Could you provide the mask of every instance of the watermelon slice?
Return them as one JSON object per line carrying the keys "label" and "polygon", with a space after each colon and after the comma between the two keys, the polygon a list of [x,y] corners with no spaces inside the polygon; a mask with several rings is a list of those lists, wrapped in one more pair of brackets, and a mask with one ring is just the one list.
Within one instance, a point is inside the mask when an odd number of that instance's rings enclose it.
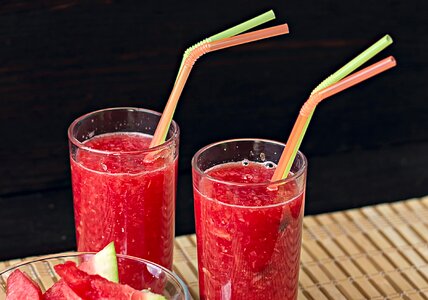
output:
{"label": "watermelon slice", "polygon": [[34,300],[43,299],[41,290],[39,286],[30,278],[26,274],[19,270],[14,270],[10,275],[7,280],[7,291],[6,300]]}
{"label": "watermelon slice", "polygon": [[138,300],[165,300],[165,297],[159,295],[136,290],[129,286],[116,283],[114,283],[98,275],[91,275],[77,268],[74,262],[66,262],[66,263],[54,266],[55,270],[75,293],[80,297],[84,299],[93,300],[106,299],[127,300],[131,299]]}
{"label": "watermelon slice", "polygon": [[79,265],[79,269],[91,275],[98,275],[110,281],[118,283],[119,282],[118,273],[118,267],[116,253],[114,245],[114,242],[111,242],[103,249],[90,258],[89,260]]}
{"label": "watermelon slice", "polygon": [[61,278],[61,280],[55,283],[52,287],[48,289],[44,295],[44,299],[47,300],[83,300],[64,282]]}

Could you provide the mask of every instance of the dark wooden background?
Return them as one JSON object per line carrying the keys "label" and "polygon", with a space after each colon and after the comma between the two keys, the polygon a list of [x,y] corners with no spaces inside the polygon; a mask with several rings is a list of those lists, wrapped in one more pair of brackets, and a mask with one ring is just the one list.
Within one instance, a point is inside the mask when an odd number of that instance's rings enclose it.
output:
{"label": "dark wooden background", "polygon": [[428,101],[428,31],[427,24],[428,0],[385,0],[309,1],[295,0],[273,1],[186,1],[164,2],[138,1],[17,0],[0,2],[0,136],[0,259],[72,249],[75,244],[66,129],[73,119],[92,110],[117,106],[137,106],[161,111],[171,90],[181,56],[185,48],[205,37],[273,8],[278,20],[270,24],[290,23],[290,35],[209,54],[198,61],[182,96],[175,117],[181,128],[180,176],[177,204],[177,234],[194,232],[190,172],[190,159],[195,151],[206,144],[222,139],[238,137],[262,137],[285,141],[297,115],[299,108],[316,84],[385,34],[390,33],[396,42],[378,58],[393,54],[398,60],[399,67],[325,102],[317,110],[301,148],[307,155],[310,163],[308,182],[306,212],[310,214],[399,200],[428,194],[428,136],[427,129]]}

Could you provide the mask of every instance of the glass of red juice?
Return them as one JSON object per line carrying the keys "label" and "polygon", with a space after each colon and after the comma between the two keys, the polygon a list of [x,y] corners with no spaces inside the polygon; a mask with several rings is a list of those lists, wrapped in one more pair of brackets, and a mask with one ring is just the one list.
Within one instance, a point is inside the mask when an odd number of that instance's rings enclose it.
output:
{"label": "glass of red juice", "polygon": [[206,146],[197,152],[192,159],[193,184],[197,241],[200,298],[208,300],[250,299],[297,299],[299,266],[307,168],[307,161],[304,155],[298,152],[288,178],[274,182],[270,181],[285,145],[275,141],[259,139],[236,139],[223,141]]}
{"label": "glass of red juice", "polygon": [[136,108],[111,108],[88,113],[75,120],[68,129],[75,224],[78,251],[99,251],[113,240],[118,253],[144,258],[170,269],[172,268],[173,249],[175,222],[175,206],[179,136],[179,127],[173,120],[164,144],[149,149],[149,145],[161,115],[153,111]]}

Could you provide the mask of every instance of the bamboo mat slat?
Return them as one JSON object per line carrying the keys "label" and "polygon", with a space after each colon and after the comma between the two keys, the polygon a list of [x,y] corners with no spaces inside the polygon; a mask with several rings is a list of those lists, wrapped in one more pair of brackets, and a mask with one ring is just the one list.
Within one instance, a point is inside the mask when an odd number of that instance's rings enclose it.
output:
{"label": "bamboo mat slat", "polygon": [[[299,282],[299,300],[346,299],[428,299],[428,197],[388,204],[383,204],[344,211],[305,217],[303,228],[303,243],[301,255],[301,268]],[[175,241],[174,270],[187,283],[193,299],[199,299],[197,268],[196,235],[178,236]],[[53,276],[48,272],[42,272],[37,266],[28,271],[36,275],[41,286],[49,286],[53,281]],[[22,259],[0,262],[0,270],[22,261]]]}

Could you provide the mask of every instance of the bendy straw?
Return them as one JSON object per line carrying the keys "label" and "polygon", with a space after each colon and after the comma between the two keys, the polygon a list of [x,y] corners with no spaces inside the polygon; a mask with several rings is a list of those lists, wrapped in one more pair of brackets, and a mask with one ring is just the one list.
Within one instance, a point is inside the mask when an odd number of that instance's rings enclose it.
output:
{"label": "bendy straw", "polygon": [[[184,52],[182,60],[180,65],[179,72],[181,71],[184,62],[192,50],[200,46],[200,45],[231,37],[239,34],[249,30],[267,22],[275,19],[275,15],[272,9],[269,11],[264,13],[260,15],[219,33],[211,36],[197,43],[190,47]],[[178,79],[178,74],[177,77]]]}
{"label": "bendy straw", "polygon": [[333,74],[328,77],[319,84],[311,93],[311,95],[337,82],[350,74],[383,50],[387,47],[393,43],[393,39],[387,34],[375,43],[346,64]]}
{"label": "bendy straw", "polygon": [[361,70],[322,90],[311,95],[301,108],[299,115],[295,123],[279,161],[278,165],[271,180],[273,182],[287,177],[290,171],[297,152],[306,130],[305,124],[317,105],[323,100],[344,90],[395,66],[397,61],[391,56]]}
{"label": "bendy straw", "polygon": [[[384,37],[379,40],[345,65],[333,74],[328,77],[319,84],[311,93],[311,95],[337,82],[350,74],[361,66],[376,55],[387,47],[392,44],[393,40],[389,35],[385,35]],[[308,117],[304,126],[303,132],[306,132],[308,126],[310,122],[315,111],[315,108]],[[299,140],[297,143],[300,146],[304,135],[300,135]],[[297,153],[297,147],[293,154],[293,158]]]}
{"label": "bendy straw", "polygon": [[197,59],[206,53],[234,46],[284,34],[289,32],[287,23],[265,29],[243,34],[236,36],[201,45],[192,50],[188,57],[186,59],[176,81],[157,127],[150,145],[150,147],[154,147],[163,143],[164,142],[174,113],[180,96],[193,66]]}

